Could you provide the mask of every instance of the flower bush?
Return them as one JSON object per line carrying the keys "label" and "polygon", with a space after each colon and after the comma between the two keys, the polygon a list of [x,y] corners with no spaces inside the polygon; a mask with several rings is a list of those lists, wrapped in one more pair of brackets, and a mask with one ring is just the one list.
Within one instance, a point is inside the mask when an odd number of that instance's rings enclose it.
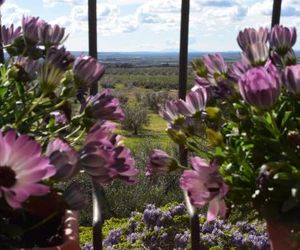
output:
{"label": "flower bush", "polygon": [[[61,217],[67,209],[78,210],[84,208],[87,202],[79,184],[70,181],[79,171],[84,172],[98,185],[110,184],[114,179],[119,179],[129,184],[135,183],[137,172],[131,153],[122,143],[121,137],[114,133],[115,123],[124,119],[124,114],[117,100],[108,89],[94,95],[88,95],[91,84],[97,84],[104,73],[104,66],[91,57],[82,55],[76,58],[62,45],[67,36],[64,29],[58,25],[51,25],[37,17],[23,17],[21,26],[1,27],[4,48],[9,56],[5,64],[0,65],[1,76],[0,81],[0,153],[0,248],[19,247],[49,246],[58,244],[62,241],[61,233]],[[60,189],[60,183],[70,183],[65,190]]]}
{"label": "flower bush", "polygon": [[[190,249],[190,242],[189,219],[186,213],[186,207],[182,204],[169,204],[161,208],[158,208],[151,204],[148,204],[142,213],[137,212],[133,212],[129,219],[112,219],[105,222],[104,229],[105,238],[103,245],[105,249]],[[217,220],[210,222],[206,221],[205,216],[200,216],[201,243],[204,249],[216,250],[219,249],[242,249],[265,250],[269,249],[268,237],[265,231],[265,225],[255,222],[250,224],[246,222],[240,221],[234,224],[221,220]],[[82,250],[92,250],[93,248],[89,242],[83,242]]]}
{"label": "flower bush", "polygon": [[160,112],[168,123],[167,133],[175,142],[188,151],[189,163],[186,167],[179,164],[170,166],[172,159],[161,152],[151,154],[146,174],[164,174],[174,170],[184,170],[180,180],[180,185],[193,207],[200,208],[209,203],[207,217],[209,221],[216,219],[218,215],[225,218],[234,206],[243,205],[258,211],[260,216],[285,223],[290,227],[294,229],[293,233],[296,237],[299,230],[299,200],[300,170],[299,166],[300,132],[299,116],[300,104],[299,99],[300,67],[297,63],[295,54],[292,48],[296,40],[296,29],[277,25],[273,28],[246,29],[238,34],[237,41],[242,50],[240,61],[228,65],[219,54],[208,55],[192,63],[196,76],[195,85],[187,95],[185,100],[180,99],[168,102]]}

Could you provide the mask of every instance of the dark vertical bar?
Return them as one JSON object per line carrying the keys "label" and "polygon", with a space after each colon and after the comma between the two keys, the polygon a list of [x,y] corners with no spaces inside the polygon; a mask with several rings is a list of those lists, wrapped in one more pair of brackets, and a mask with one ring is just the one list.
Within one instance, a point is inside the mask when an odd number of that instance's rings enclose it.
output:
{"label": "dark vertical bar", "polygon": [[[101,198],[102,188],[98,183],[93,182],[93,249],[98,250],[102,250],[102,230],[103,222],[101,204]],[[88,0],[88,18],[89,40],[89,55],[98,60],[97,49],[97,0]],[[90,90],[90,94],[94,95],[97,94],[98,90],[97,82],[92,84]]]}
{"label": "dark vertical bar", "polygon": [[271,27],[273,27],[275,25],[280,23],[280,19],[281,11],[282,0],[273,0],[273,5],[272,20]]}
{"label": "dark vertical bar", "polygon": [[[186,95],[187,89],[187,82],[188,66],[187,68],[188,60],[188,45],[189,23],[190,0],[182,0],[181,15],[181,19],[180,42],[180,47],[179,70],[179,90],[178,94],[179,98],[184,100]],[[202,249],[200,245],[200,235],[199,218],[197,212],[195,212],[190,221],[191,235],[191,240],[192,250],[198,250]],[[181,145],[179,149],[180,153],[180,163],[183,165],[187,165],[188,155],[187,150],[183,147]]]}
{"label": "dark vertical bar", "polygon": [[[88,0],[88,14],[89,42],[89,55],[95,58],[96,59],[98,58],[97,51],[97,5],[97,1],[95,0]],[[98,92],[98,89],[97,82],[96,82],[92,84],[90,91],[91,94],[94,95]]]}
{"label": "dark vertical bar", "polygon": [[5,59],[4,61],[4,52],[3,48],[2,35],[2,31],[1,33],[2,27],[2,16],[0,12],[0,63],[4,63]]}
{"label": "dark vertical bar", "polygon": [[180,41],[180,47],[179,68],[179,90],[178,94],[180,99],[185,99],[187,88],[187,74],[188,52],[188,45],[189,23],[190,0],[182,0],[181,15],[181,20]]}

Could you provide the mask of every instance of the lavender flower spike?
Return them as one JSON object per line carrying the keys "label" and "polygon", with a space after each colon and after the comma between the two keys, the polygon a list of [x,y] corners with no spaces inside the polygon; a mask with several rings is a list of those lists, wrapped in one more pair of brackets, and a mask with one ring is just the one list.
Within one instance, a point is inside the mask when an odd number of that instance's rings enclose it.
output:
{"label": "lavender flower spike", "polygon": [[98,62],[97,60],[90,56],[81,56],[76,58],[74,63],[73,65],[73,69],[75,76],[80,79],[79,80],[84,82],[89,85],[100,80],[100,79],[104,73],[105,70],[103,65]]}
{"label": "lavender flower spike", "polygon": [[295,94],[299,94],[300,92],[300,65],[293,65],[295,66],[290,66],[286,67],[283,73],[282,78],[283,83],[291,93]]}
{"label": "lavender flower spike", "polygon": [[1,31],[3,44],[5,46],[15,43],[14,42],[18,37],[20,37],[21,33],[21,27],[16,27],[18,28],[14,29],[14,25],[13,24],[9,27],[7,27],[3,25],[1,28]]}
{"label": "lavender flower spike", "polygon": [[293,46],[296,42],[297,36],[296,28],[294,27],[292,28],[284,27],[281,25],[276,25],[272,28],[270,38],[270,46],[274,49],[281,55],[283,55],[289,51]]}
{"label": "lavender flower spike", "polygon": [[243,30],[245,31],[240,31],[237,38],[237,41],[241,49],[244,51],[251,45],[256,43],[260,43],[265,44],[267,43],[269,37],[269,33],[268,28],[264,28],[260,27],[259,30],[255,30],[254,28],[247,28]]}
{"label": "lavender flower spike", "polygon": [[[154,149],[150,154],[150,156],[147,163],[146,172],[146,176],[157,175],[163,175],[173,170],[172,168],[174,164],[173,163],[175,160],[165,152],[161,150],[157,149]],[[175,164],[175,168],[176,166],[178,164]]]}
{"label": "lavender flower spike", "polygon": [[207,216],[207,220],[210,221],[216,219],[217,215],[221,215],[221,217],[225,217],[226,213],[226,206],[224,200],[225,196],[229,190],[228,186],[224,182],[221,176],[218,171],[218,166],[216,160],[212,161],[209,165],[205,160],[198,157],[193,157],[191,160],[193,170],[185,170],[183,174],[180,179],[180,185],[182,189],[188,193],[192,204],[196,207],[200,208],[209,202],[209,206]]}
{"label": "lavender flower spike", "polygon": [[271,69],[267,69],[264,67],[259,67],[248,70],[239,80],[239,86],[240,92],[244,100],[251,105],[261,109],[270,109],[276,103],[280,93],[281,86],[281,82],[278,73],[273,69],[274,65]]}

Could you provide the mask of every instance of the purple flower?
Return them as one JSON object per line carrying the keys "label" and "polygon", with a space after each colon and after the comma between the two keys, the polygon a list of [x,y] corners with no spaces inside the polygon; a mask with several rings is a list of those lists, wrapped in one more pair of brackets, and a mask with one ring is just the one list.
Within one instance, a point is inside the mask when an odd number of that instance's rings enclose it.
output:
{"label": "purple flower", "polygon": [[255,30],[254,28],[247,28],[242,31],[239,32],[237,39],[237,41],[240,47],[243,51],[247,51],[246,50],[250,45],[258,43],[266,44],[268,40],[269,36],[269,32],[267,28],[264,28],[260,27],[259,30]]}
{"label": "purple flower", "polygon": [[285,68],[283,73],[282,76],[282,81],[283,83],[291,93],[295,94],[299,94],[300,92],[300,65],[292,65],[294,66],[289,66]]}
{"label": "purple flower", "polygon": [[229,189],[227,185],[224,182],[221,176],[218,171],[218,166],[215,160],[209,164],[204,160],[198,157],[194,157],[191,159],[191,163],[194,170],[185,170],[183,174],[180,179],[180,186],[184,191],[188,192],[192,204],[196,207],[202,207],[206,204],[209,203],[207,215],[207,220],[210,221],[215,219],[218,214],[224,218],[226,214],[226,206],[224,201],[224,197]]}
{"label": "purple flower", "polygon": [[88,97],[86,104],[86,113],[92,117],[96,119],[109,120],[120,120],[118,121],[124,120],[125,116],[122,109],[121,108],[118,99],[113,96],[110,90],[107,89],[99,93],[94,96],[92,96]]}
{"label": "purple flower", "polygon": [[72,177],[76,174],[78,170],[77,165],[78,156],[77,153],[71,146],[64,142],[60,139],[56,139],[49,142],[45,153],[50,159],[50,163],[55,166],[56,170],[56,174],[52,178],[59,180],[67,180]]}
{"label": "purple flower", "polygon": [[14,29],[14,25],[13,24],[9,27],[7,27],[3,25],[1,28],[1,32],[2,36],[3,45],[6,46],[14,43],[17,38],[20,37],[21,33],[21,27],[16,27],[18,28]]}
{"label": "purple flower", "polygon": [[292,48],[295,43],[297,38],[297,34],[296,29],[295,27],[291,28],[285,27],[281,25],[276,25],[272,28],[270,36],[270,46],[275,50],[281,55],[283,55],[286,53]]}
{"label": "purple flower", "polygon": [[176,249],[185,249],[185,248],[187,245],[189,241],[190,236],[188,231],[184,231],[186,232],[180,233],[175,235],[174,241]]}
{"label": "purple flower", "polygon": [[93,179],[101,184],[107,184],[113,181],[112,180],[117,178],[122,180],[129,184],[134,182],[138,171],[135,166],[135,162],[131,155],[131,151],[120,144],[120,137],[112,133],[111,129],[115,126],[108,122],[105,122],[94,125],[87,136],[83,149],[81,150],[80,165]]}
{"label": "purple flower", "polygon": [[162,110],[160,110],[159,114],[167,121],[170,123],[172,123],[176,121],[181,115],[179,111],[179,103],[183,100],[172,100],[167,102]]}
{"label": "purple flower", "polygon": [[237,62],[236,62],[232,64],[231,69],[230,67],[229,72],[228,74],[230,79],[234,80],[234,81],[238,82],[238,81],[243,74],[245,73],[252,67],[249,61],[247,60],[242,60]]}
{"label": "purple flower", "polygon": [[244,100],[251,105],[252,105],[261,109],[268,109],[272,107],[277,102],[280,92],[281,84],[279,76],[276,71],[275,66],[271,65],[268,70],[264,67],[259,67],[248,70],[239,80],[239,86],[240,92]]}
{"label": "purple flower", "polygon": [[220,81],[220,80],[224,80],[228,70],[228,67],[223,57],[219,54],[215,54],[213,55],[209,54],[209,55],[204,56],[202,60],[206,67],[208,71],[207,78],[208,76],[208,80],[214,83]]}
{"label": "purple flower", "polygon": [[189,93],[186,97],[186,101],[180,100],[177,102],[178,112],[183,115],[186,116],[192,116],[205,109],[207,98],[207,93],[206,89],[202,87],[198,87],[197,89]]}
{"label": "purple flower", "polygon": [[39,23],[38,28],[38,32],[39,44],[42,45],[49,46],[54,45],[58,45],[64,40],[65,28],[63,28],[56,24],[53,26],[44,21],[43,21]]}
{"label": "purple flower", "polygon": [[[154,149],[150,154],[147,164],[146,170],[146,174],[147,176],[154,175],[163,175],[173,170],[172,168],[174,164],[173,163],[175,160],[165,152],[161,150],[157,149]],[[175,166],[177,165],[175,162]]]}
{"label": "purple flower", "polygon": [[176,206],[175,206],[172,208],[171,208],[170,212],[172,216],[178,215],[182,215],[186,213],[186,209],[184,205],[185,204],[180,204]]}
{"label": "purple flower", "polygon": [[152,226],[154,227],[158,221],[161,215],[161,210],[153,205],[149,204],[146,208],[143,213],[143,221],[146,225],[147,227]]}
{"label": "purple flower", "polygon": [[89,85],[100,80],[100,79],[104,73],[105,70],[103,65],[98,62],[97,60],[90,56],[81,56],[76,58],[74,63],[73,65],[73,69],[75,76],[80,79],[79,80],[84,82]]}
{"label": "purple flower", "polygon": [[122,232],[122,230],[118,229],[114,229],[116,230],[111,230],[109,233],[108,237],[103,241],[103,245],[106,247],[112,247],[112,246],[117,244],[121,242]]}
{"label": "purple flower", "polygon": [[14,58],[14,64],[20,66],[28,75],[31,79],[35,79],[37,75],[37,73],[41,65],[39,61],[37,60],[33,60],[28,57],[25,57],[19,56]]}
{"label": "purple flower", "polygon": [[267,60],[269,56],[269,49],[266,44],[262,43],[253,43],[255,44],[250,44],[245,50],[243,54],[250,62],[253,66],[257,66],[264,65]]}
{"label": "purple flower", "polygon": [[43,20],[39,20],[39,17],[33,17],[29,16],[27,17],[23,16],[22,21],[22,29],[24,37],[30,41],[30,42],[37,43],[38,41],[38,26],[44,22]]}
{"label": "purple flower", "polygon": [[74,61],[75,60],[73,55],[68,51],[66,51],[65,47],[60,47],[59,49],[55,46],[53,46],[47,50],[47,52],[45,60],[48,64],[50,64],[54,65],[63,70],[67,70],[69,67]]}
{"label": "purple flower", "polygon": [[67,122],[68,121],[66,116],[63,112],[59,111],[54,111],[50,113],[50,116],[54,117],[55,123],[57,125],[65,125]]}
{"label": "purple flower", "polygon": [[21,208],[21,203],[28,199],[30,195],[38,196],[43,195],[49,192],[49,187],[38,183],[39,182],[48,178],[55,174],[55,168],[50,164],[49,159],[41,155],[41,148],[39,144],[25,135],[17,136],[16,132],[12,131],[4,133],[0,132],[0,146],[1,150],[0,157],[0,197],[3,197],[12,208]]}

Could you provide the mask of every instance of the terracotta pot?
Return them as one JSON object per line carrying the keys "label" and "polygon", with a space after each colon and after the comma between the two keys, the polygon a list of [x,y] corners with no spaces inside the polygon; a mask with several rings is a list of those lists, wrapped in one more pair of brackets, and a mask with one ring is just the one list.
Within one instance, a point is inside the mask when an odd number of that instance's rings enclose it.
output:
{"label": "terracotta pot", "polygon": [[64,242],[62,245],[50,247],[39,248],[35,248],[27,249],[29,248],[24,249],[24,248],[19,250],[80,250],[79,237],[78,216],[78,212],[67,210],[65,215],[64,230],[64,234],[63,239],[64,237]]}
{"label": "terracotta pot", "polygon": [[275,220],[269,219],[267,219],[267,229],[268,231],[271,248],[271,250],[300,250],[300,244],[295,240],[295,236],[292,231],[291,229],[290,229],[285,225]]}

